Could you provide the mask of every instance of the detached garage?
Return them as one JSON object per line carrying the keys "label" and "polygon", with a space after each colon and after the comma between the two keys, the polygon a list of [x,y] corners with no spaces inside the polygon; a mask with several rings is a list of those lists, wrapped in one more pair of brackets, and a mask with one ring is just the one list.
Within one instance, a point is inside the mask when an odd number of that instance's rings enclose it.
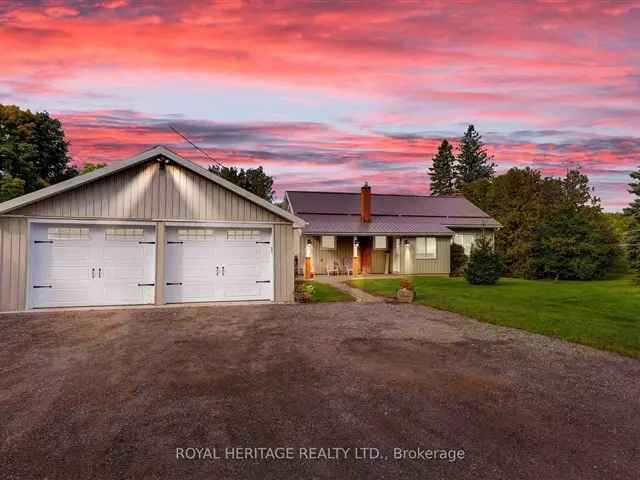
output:
{"label": "detached garage", "polygon": [[135,157],[0,204],[0,311],[61,307],[236,301],[258,301],[289,302],[293,300],[294,280],[293,255],[294,251],[293,230],[304,225],[302,220],[229,182],[163,147],[156,147]]}

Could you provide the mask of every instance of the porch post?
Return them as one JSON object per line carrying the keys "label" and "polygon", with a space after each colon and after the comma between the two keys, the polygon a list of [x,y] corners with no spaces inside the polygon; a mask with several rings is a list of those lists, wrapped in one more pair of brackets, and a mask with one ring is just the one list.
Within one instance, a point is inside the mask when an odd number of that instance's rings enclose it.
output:
{"label": "porch post", "polygon": [[359,275],[361,272],[361,267],[359,255],[359,243],[356,235],[353,238],[353,252],[352,267],[354,275]]}
{"label": "porch post", "polygon": [[304,274],[304,279],[308,279],[312,278],[311,266],[312,246],[311,239],[307,239],[306,242],[305,251]]}

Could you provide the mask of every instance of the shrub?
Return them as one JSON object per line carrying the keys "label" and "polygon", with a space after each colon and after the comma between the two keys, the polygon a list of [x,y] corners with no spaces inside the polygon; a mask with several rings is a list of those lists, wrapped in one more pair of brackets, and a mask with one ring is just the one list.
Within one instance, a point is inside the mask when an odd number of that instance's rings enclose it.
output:
{"label": "shrub", "polygon": [[465,272],[465,277],[470,284],[483,284],[490,285],[496,283],[504,271],[504,266],[502,260],[495,251],[493,244],[490,238],[486,236],[480,236],[476,241],[471,253]]}
{"label": "shrub", "polygon": [[451,243],[450,260],[450,276],[459,276],[464,272],[464,268],[468,261],[468,256],[465,254],[464,247],[455,243]]}

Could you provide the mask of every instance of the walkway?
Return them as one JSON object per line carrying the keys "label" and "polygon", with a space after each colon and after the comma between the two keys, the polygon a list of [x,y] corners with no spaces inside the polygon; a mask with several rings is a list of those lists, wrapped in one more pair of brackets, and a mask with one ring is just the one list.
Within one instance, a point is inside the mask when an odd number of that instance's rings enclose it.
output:
{"label": "walkway", "polygon": [[[361,303],[381,303],[385,302],[385,298],[372,295],[358,288],[352,287],[345,283],[347,281],[358,277],[342,276],[337,276],[319,275],[314,277],[314,280],[318,282],[327,284],[354,297],[356,302]],[[371,278],[369,275],[367,278]]]}

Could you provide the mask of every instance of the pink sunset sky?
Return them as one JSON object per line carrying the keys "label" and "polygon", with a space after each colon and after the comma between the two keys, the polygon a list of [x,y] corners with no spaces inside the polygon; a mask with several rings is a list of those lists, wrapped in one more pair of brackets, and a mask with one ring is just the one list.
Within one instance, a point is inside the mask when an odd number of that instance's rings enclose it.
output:
{"label": "pink sunset sky", "polygon": [[375,192],[429,194],[427,169],[441,139],[456,140],[471,122],[481,132],[501,172],[515,166],[539,168],[547,175],[560,175],[577,164],[588,174],[607,210],[619,210],[628,203],[629,173],[640,164],[640,1],[522,1],[494,2],[288,1],[252,2],[222,1],[0,1],[0,103],[45,110],[63,121],[75,163],[116,161],[160,143],[204,164],[210,163],[168,128],[172,124],[224,164],[248,167],[261,165],[274,177],[278,196],[288,189],[354,191],[367,179]]}

